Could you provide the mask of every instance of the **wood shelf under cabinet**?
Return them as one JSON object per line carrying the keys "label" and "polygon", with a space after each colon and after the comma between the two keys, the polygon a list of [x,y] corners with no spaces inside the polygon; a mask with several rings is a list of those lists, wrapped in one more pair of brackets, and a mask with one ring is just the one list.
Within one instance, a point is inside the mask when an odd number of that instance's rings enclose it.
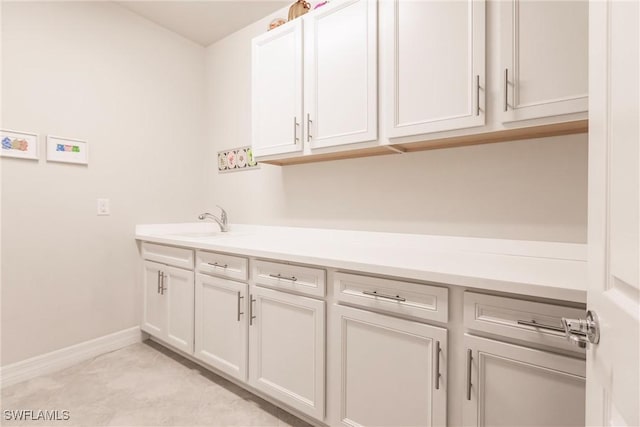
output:
{"label": "wood shelf under cabinet", "polygon": [[568,122],[505,130],[429,140],[417,142],[394,144],[329,153],[315,154],[270,160],[260,160],[261,163],[283,166],[328,161],[368,157],[391,154],[398,154],[436,149],[504,142],[584,133],[588,133],[588,119]]}

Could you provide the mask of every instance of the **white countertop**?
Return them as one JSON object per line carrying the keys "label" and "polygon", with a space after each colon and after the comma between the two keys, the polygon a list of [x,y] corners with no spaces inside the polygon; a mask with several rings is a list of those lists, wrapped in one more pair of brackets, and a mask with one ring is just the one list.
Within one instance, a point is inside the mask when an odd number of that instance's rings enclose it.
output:
{"label": "white countertop", "polygon": [[587,246],[582,244],[491,239],[392,233],[232,224],[228,233],[220,233],[217,224],[208,222],[193,223],[138,225],[136,229],[136,239],[151,242],[308,264],[418,280],[577,302],[586,303],[586,262]]}

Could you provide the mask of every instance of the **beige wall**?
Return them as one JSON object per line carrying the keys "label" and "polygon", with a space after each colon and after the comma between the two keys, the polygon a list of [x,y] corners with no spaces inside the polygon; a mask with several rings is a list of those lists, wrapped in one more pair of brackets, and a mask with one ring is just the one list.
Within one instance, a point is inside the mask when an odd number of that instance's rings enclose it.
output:
{"label": "beige wall", "polygon": [[[134,227],[137,223],[166,222],[192,220],[201,208],[204,92],[204,49],[148,22],[113,3],[91,2],[3,3],[2,20],[2,128],[40,133],[40,162],[2,158],[2,361],[3,365],[137,325],[141,310],[140,292],[134,285],[137,269]],[[89,167],[45,162],[45,134],[87,139],[91,148]],[[96,217],[96,198],[110,198],[112,216]]]}
{"label": "beige wall", "polygon": [[208,131],[207,206],[211,208],[217,204],[225,206],[233,222],[308,226],[540,240],[586,242],[587,152],[587,136],[580,135],[360,159],[282,167],[263,165],[261,170],[221,174],[216,171],[216,154],[218,150],[250,144],[250,108],[251,38],[264,32],[271,16],[222,40],[207,49],[207,121]]}

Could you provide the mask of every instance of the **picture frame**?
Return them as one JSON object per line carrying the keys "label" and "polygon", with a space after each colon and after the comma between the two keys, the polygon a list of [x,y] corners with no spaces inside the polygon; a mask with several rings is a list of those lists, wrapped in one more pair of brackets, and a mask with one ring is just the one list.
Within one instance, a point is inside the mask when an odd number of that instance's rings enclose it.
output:
{"label": "picture frame", "polygon": [[8,157],[39,161],[39,139],[37,134],[28,132],[0,129],[0,140],[1,144],[0,153],[0,157]]}
{"label": "picture frame", "polygon": [[252,148],[251,146],[240,147],[219,151],[217,155],[218,169],[218,173],[236,172],[238,171],[259,169],[260,167],[259,163],[254,158]]}
{"label": "picture frame", "polygon": [[47,135],[47,161],[88,165],[88,142],[83,140],[69,138],[50,135]]}

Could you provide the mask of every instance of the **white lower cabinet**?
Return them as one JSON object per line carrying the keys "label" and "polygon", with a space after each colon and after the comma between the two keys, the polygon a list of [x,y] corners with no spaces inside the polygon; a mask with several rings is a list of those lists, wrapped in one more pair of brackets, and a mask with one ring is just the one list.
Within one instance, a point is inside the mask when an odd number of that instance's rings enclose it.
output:
{"label": "white lower cabinet", "polygon": [[248,336],[247,325],[247,284],[197,273],[195,283],[195,349],[194,356],[212,367],[216,368],[239,380],[246,381],[247,375]]}
{"label": "white lower cabinet", "polygon": [[249,307],[249,336],[250,340],[249,365],[249,385],[314,418],[322,420],[324,416],[325,382],[325,302],[323,301],[251,285]]}
{"label": "white lower cabinet", "polygon": [[193,271],[187,270],[150,261],[144,261],[144,304],[142,329],[149,334],[166,342],[176,348],[188,353],[193,353],[194,275]]}
{"label": "white lower cabinet", "polygon": [[466,392],[463,408],[463,421],[465,426],[584,426],[585,402],[585,360],[478,337],[465,335],[467,382]]}
{"label": "white lower cabinet", "polygon": [[419,426],[446,425],[447,401],[447,330],[417,322],[348,307],[335,305],[332,312],[332,333],[341,340],[339,345],[334,345],[332,353],[332,365],[339,370],[339,392],[334,391],[331,402],[338,409],[339,419],[333,420],[332,425],[360,426]]}

